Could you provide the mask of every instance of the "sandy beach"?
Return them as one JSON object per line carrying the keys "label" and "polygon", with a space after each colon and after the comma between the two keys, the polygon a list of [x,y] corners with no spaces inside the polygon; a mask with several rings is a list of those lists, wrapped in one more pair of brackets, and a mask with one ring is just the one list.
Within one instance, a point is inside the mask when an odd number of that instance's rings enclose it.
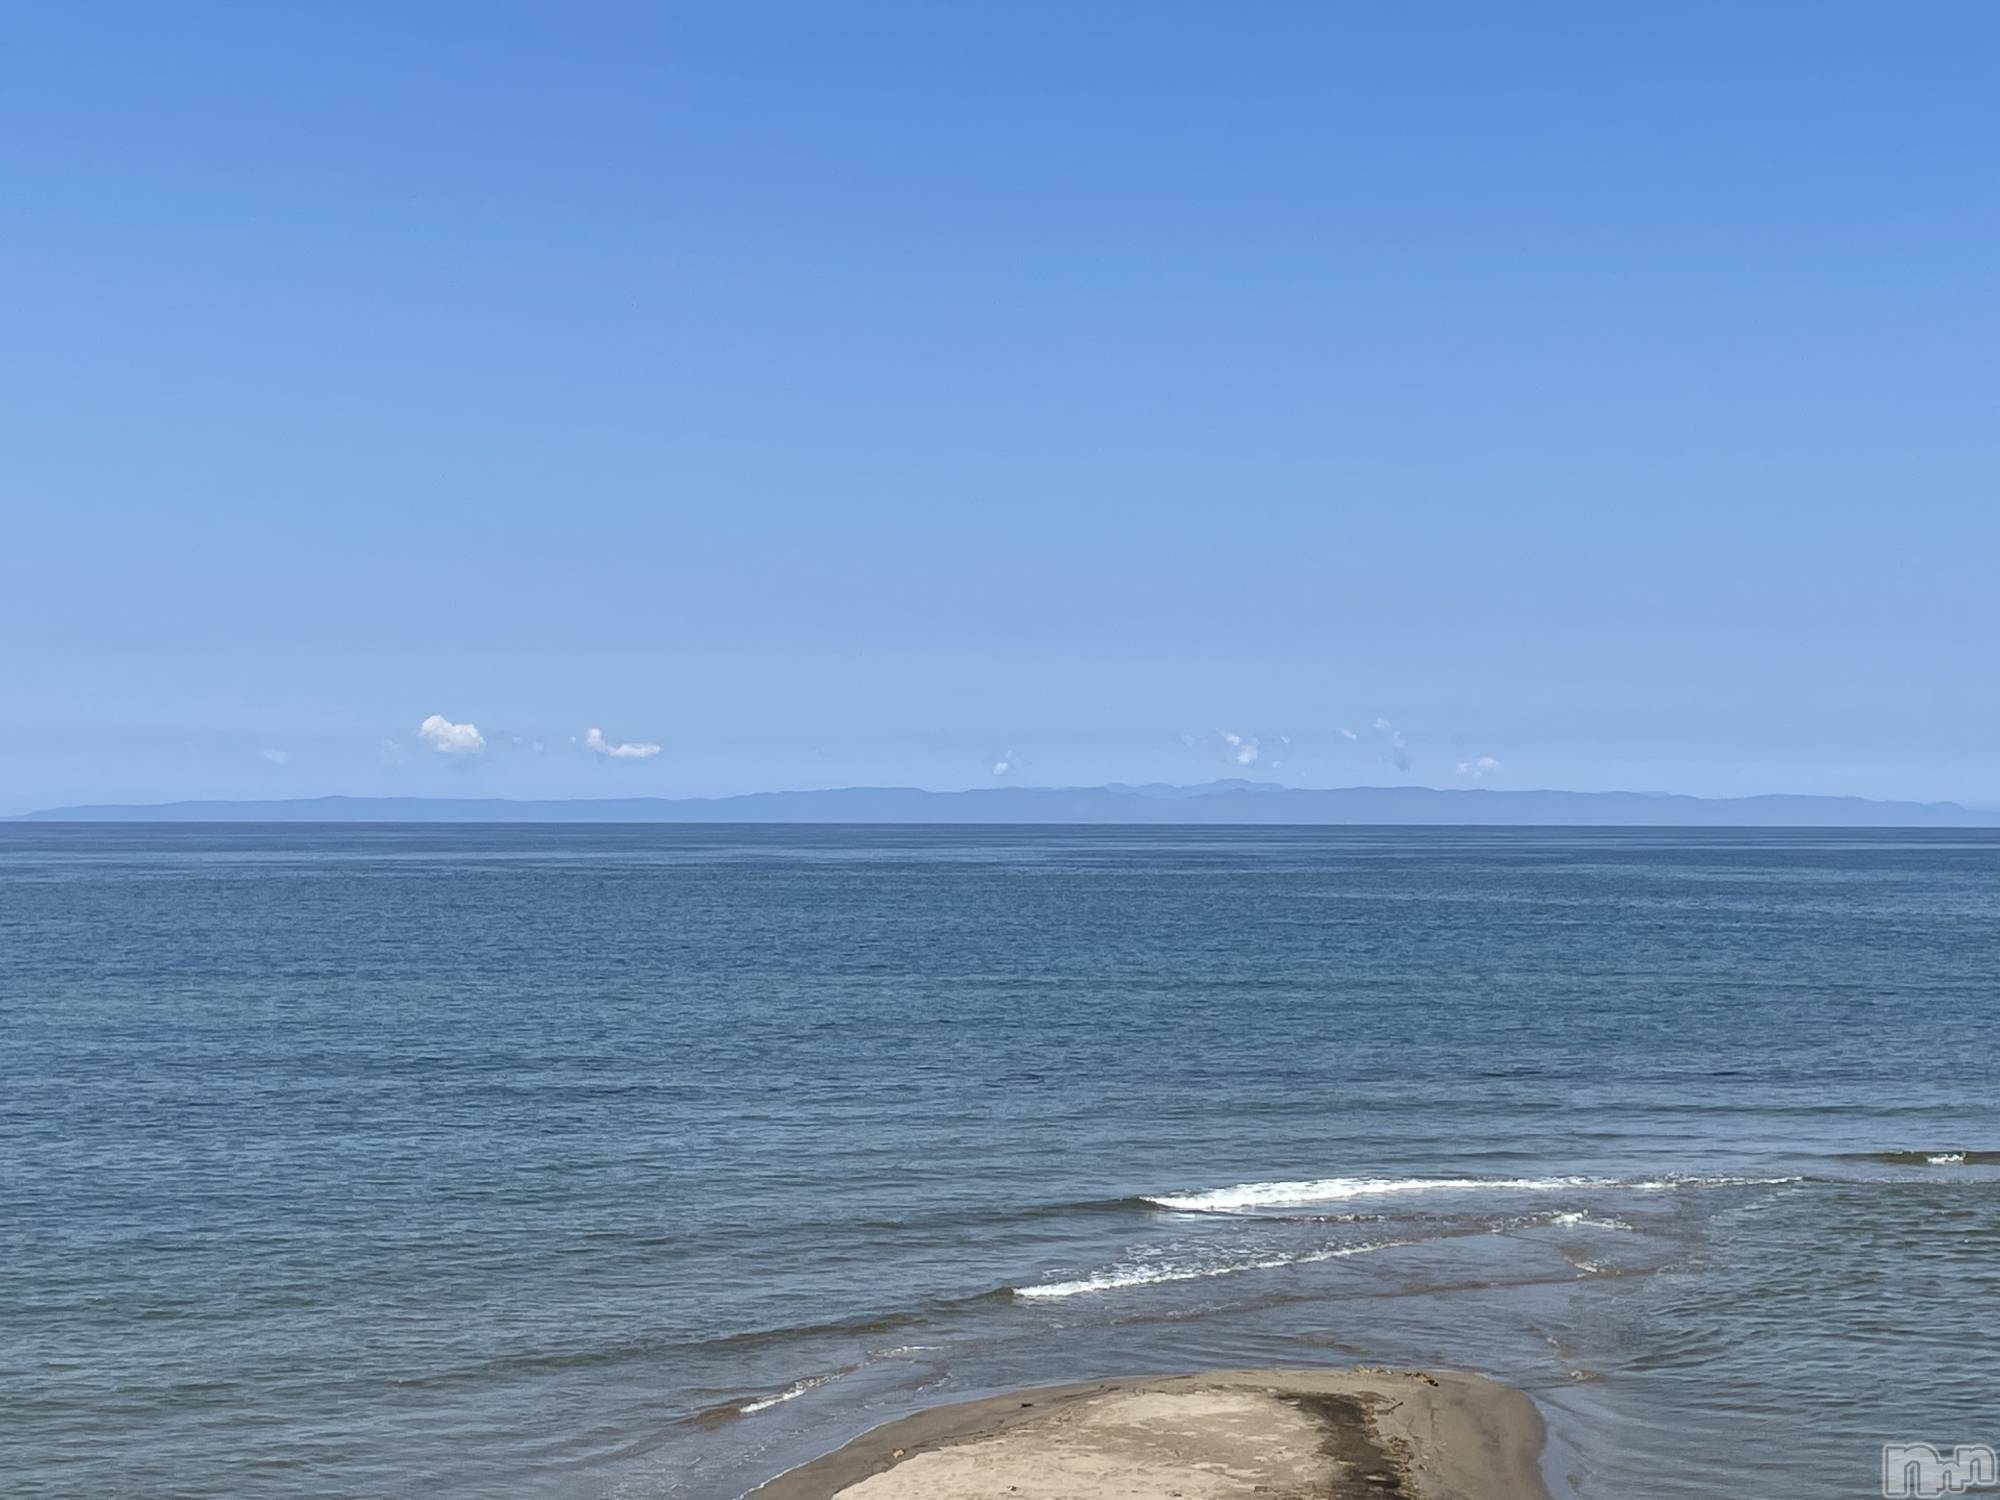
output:
{"label": "sandy beach", "polygon": [[1034,1389],[931,1409],[878,1427],[826,1456],[791,1470],[753,1492],[752,1500],[1218,1500],[1247,1495],[1298,1500],[1548,1500],[1538,1472],[1543,1427],[1532,1403],[1520,1392],[1481,1377],[1449,1372],[1265,1369],[1112,1380]]}

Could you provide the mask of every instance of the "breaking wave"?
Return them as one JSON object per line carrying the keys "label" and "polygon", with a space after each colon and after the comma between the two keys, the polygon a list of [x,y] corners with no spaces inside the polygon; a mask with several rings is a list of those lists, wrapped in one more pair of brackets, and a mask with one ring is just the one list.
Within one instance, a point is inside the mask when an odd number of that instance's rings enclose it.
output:
{"label": "breaking wave", "polygon": [[1155,1206],[1183,1212],[1231,1213],[1264,1208],[1304,1207],[1352,1199],[1437,1191],[1526,1191],[1551,1192],[1574,1188],[1614,1186],[1610,1180],[1578,1177],[1525,1178],[1510,1179],[1339,1177],[1315,1180],[1254,1182],[1194,1193],[1153,1196],[1143,1200]]}
{"label": "breaking wave", "polygon": [[1406,1245],[1413,1241],[1381,1241],[1279,1256],[1209,1265],[1117,1266],[1085,1278],[1013,1288],[1014,1297],[1026,1299],[1054,1299],[1140,1286],[1211,1278],[1251,1271],[1270,1270],[1323,1262]]}
{"label": "breaking wave", "polygon": [[1685,1188],[1759,1186],[1775,1186],[1801,1183],[1808,1179],[1796,1175],[1762,1176],[1668,1174],[1663,1178],[1641,1180],[1610,1185],[1627,1187],[1633,1190],[1655,1192]]}
{"label": "breaking wave", "polygon": [[1259,1210],[1309,1207],[1327,1203],[1434,1192],[1504,1192],[1555,1193],[1567,1191],[1620,1189],[1640,1191],[1662,1191],[1677,1188],[1776,1185],[1801,1181],[1798,1177],[1703,1176],[1688,1174],[1669,1174],[1659,1178],[1635,1180],[1580,1176],[1516,1178],[1416,1177],[1334,1177],[1325,1179],[1252,1182],[1197,1192],[1149,1196],[1140,1200],[1155,1207],[1184,1212],[1243,1214]]}
{"label": "breaking wave", "polygon": [[1551,1225],[1566,1227],[1586,1227],[1630,1232],[1633,1226],[1616,1218],[1594,1216],[1582,1211],[1568,1211],[1555,1214],[1546,1221]]}
{"label": "breaking wave", "polygon": [[751,1415],[797,1398],[818,1387],[837,1379],[848,1371],[839,1370],[799,1380],[781,1392],[740,1405],[736,1410],[743,1415]]}

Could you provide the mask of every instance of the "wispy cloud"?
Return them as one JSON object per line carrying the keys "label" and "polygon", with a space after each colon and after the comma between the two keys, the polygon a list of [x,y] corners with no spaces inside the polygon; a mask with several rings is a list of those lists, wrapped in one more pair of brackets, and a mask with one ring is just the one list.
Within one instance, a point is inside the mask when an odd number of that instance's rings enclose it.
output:
{"label": "wispy cloud", "polygon": [[1459,762],[1456,768],[1458,775],[1479,779],[1500,768],[1500,763],[1493,756],[1481,756],[1472,760]]}
{"label": "wispy cloud", "polygon": [[1388,718],[1378,716],[1373,722],[1373,730],[1386,736],[1391,758],[1398,770],[1409,771],[1415,760],[1409,752],[1407,739]]}
{"label": "wispy cloud", "polygon": [[1338,733],[1350,742],[1358,741],[1359,735],[1354,731],[1345,727],[1338,727]]}
{"label": "wispy cloud", "polygon": [[662,745],[651,742],[610,742],[605,737],[599,727],[588,728],[581,742],[585,749],[614,759],[642,760],[649,759],[661,753]]}
{"label": "wispy cloud", "polygon": [[275,765],[283,766],[288,762],[289,756],[286,750],[279,748],[267,748],[261,750],[262,757],[267,761]]}
{"label": "wispy cloud", "polygon": [[458,755],[480,754],[486,750],[486,740],[475,724],[469,723],[453,723],[440,714],[432,714],[423,721],[417,731],[419,739],[439,753]]}
{"label": "wispy cloud", "polygon": [[1260,753],[1260,744],[1256,738],[1231,731],[1223,730],[1218,732],[1236,764],[1247,767],[1257,763]]}

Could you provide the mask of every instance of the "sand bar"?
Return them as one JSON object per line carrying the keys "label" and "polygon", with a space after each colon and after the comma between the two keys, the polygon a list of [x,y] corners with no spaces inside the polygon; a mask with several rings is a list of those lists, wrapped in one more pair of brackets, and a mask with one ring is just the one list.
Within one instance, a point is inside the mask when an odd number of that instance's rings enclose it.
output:
{"label": "sand bar", "polygon": [[1450,1372],[1268,1369],[1112,1380],[1026,1390],[924,1411],[874,1429],[834,1452],[790,1471],[754,1491],[750,1500],[1234,1500],[1549,1500],[1539,1475],[1542,1423],[1531,1401],[1519,1391],[1477,1376]]}

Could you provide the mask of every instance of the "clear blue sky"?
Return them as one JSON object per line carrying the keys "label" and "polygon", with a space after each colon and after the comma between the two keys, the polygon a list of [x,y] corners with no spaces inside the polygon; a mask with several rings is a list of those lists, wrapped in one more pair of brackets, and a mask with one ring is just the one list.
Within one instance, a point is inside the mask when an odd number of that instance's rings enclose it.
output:
{"label": "clear blue sky", "polygon": [[6,288],[0,384],[0,812],[78,800],[359,793],[668,794],[874,782],[956,785],[1162,779],[1817,792],[2000,801],[1998,350],[2000,8],[1981,4],[582,4],[68,4],[13,5],[0,22],[0,245]]}

